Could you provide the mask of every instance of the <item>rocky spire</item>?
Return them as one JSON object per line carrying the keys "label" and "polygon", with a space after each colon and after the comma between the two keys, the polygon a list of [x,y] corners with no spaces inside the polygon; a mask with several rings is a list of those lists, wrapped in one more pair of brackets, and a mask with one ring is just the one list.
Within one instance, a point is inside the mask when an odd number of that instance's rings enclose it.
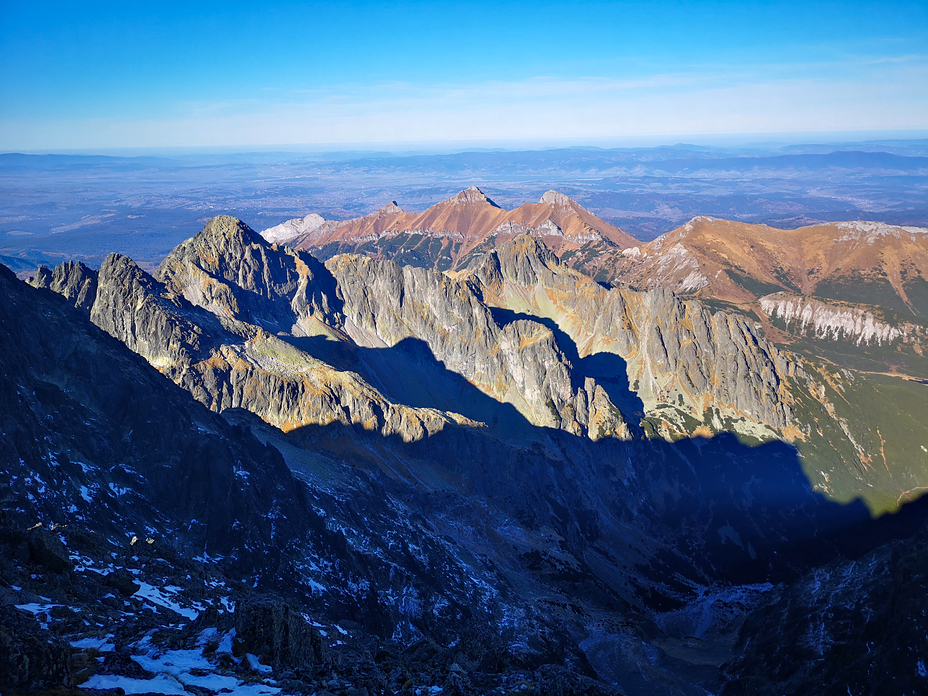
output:
{"label": "rocky spire", "polygon": [[384,206],[376,211],[376,215],[381,215],[396,214],[404,212],[402,208],[398,204],[396,201],[391,201],[390,203]]}

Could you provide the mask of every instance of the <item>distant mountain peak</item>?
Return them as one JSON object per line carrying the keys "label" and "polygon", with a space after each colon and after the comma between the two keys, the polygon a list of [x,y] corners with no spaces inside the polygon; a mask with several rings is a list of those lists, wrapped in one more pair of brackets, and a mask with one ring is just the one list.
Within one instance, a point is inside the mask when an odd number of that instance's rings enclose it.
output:
{"label": "distant mountain peak", "polygon": [[566,206],[570,207],[576,205],[575,201],[566,195],[554,190],[549,190],[540,198],[540,203],[547,203],[562,206]]}
{"label": "distant mountain peak", "polygon": [[325,223],[324,218],[316,213],[311,213],[303,218],[297,218],[286,221],[280,224],[265,230],[260,233],[263,238],[270,243],[275,244],[286,243],[301,236],[305,235],[317,229]]}
{"label": "distant mountain peak", "polygon": [[485,194],[481,189],[474,185],[459,193],[447,201],[453,204],[478,203],[485,203],[497,208],[500,207]]}
{"label": "distant mountain peak", "polygon": [[382,215],[404,213],[403,209],[400,207],[396,201],[391,201],[390,203],[382,207],[376,211],[375,215]]}

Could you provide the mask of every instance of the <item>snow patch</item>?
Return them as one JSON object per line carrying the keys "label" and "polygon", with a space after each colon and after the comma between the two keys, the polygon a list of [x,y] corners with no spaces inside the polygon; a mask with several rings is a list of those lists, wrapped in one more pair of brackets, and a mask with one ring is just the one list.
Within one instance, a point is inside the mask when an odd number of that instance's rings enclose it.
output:
{"label": "snow patch", "polygon": [[121,688],[126,695],[149,693],[171,695],[186,695],[187,693],[181,683],[167,675],[161,675],[149,680],[131,678],[113,675],[95,675],[79,686],[83,689],[110,690]]}
{"label": "snow patch", "polygon": [[181,588],[167,587],[160,589],[140,580],[136,580],[141,586],[139,590],[135,592],[133,596],[139,597],[149,601],[153,604],[169,609],[189,620],[197,619],[198,613],[195,609],[186,608],[177,603],[170,597],[169,593],[178,591]]}
{"label": "snow patch", "polygon": [[836,227],[846,233],[836,241],[864,241],[868,244],[872,244],[884,237],[890,236],[901,239],[903,233],[914,234],[928,234],[928,228],[889,225],[881,222],[860,221],[837,222]]}
{"label": "snow patch", "polygon": [[95,649],[101,652],[113,652],[115,649],[115,645],[109,642],[114,636],[108,633],[105,637],[101,638],[88,637],[74,641],[70,641],[70,645],[75,648],[82,649]]}

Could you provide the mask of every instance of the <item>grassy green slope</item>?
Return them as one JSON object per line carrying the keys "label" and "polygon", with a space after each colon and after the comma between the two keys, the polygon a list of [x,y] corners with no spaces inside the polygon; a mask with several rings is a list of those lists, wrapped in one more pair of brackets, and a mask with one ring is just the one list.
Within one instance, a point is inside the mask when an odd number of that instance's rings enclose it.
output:
{"label": "grassy green slope", "polygon": [[817,490],[842,503],[861,498],[875,515],[896,510],[903,503],[928,492],[928,384],[884,375],[866,375],[819,364],[814,366],[823,383],[824,393],[812,394],[796,385],[795,393],[802,394],[796,408],[798,419],[813,426],[808,439],[797,443],[806,474]]}

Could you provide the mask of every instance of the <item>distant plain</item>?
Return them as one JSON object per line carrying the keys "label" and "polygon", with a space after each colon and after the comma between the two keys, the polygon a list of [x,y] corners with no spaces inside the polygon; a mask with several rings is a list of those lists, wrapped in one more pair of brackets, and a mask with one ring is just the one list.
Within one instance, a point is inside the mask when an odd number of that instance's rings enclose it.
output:
{"label": "distant plain", "polygon": [[829,144],[711,147],[691,145],[620,149],[570,148],[539,150],[480,150],[446,154],[410,154],[377,152],[194,154],[178,151],[157,157],[0,154],[0,260],[19,274],[28,274],[40,263],[52,265],[74,257],[96,267],[111,250],[131,256],[145,267],[153,267],[179,242],[195,234],[209,218],[219,213],[232,214],[259,230],[314,212],[328,219],[344,219],[367,214],[394,200],[407,211],[419,211],[476,183],[498,204],[509,209],[537,199],[550,188],[571,196],[595,214],[646,242],[700,214],[791,229],[816,222],[864,219],[900,225],[928,226],[928,140],[888,140]]}

